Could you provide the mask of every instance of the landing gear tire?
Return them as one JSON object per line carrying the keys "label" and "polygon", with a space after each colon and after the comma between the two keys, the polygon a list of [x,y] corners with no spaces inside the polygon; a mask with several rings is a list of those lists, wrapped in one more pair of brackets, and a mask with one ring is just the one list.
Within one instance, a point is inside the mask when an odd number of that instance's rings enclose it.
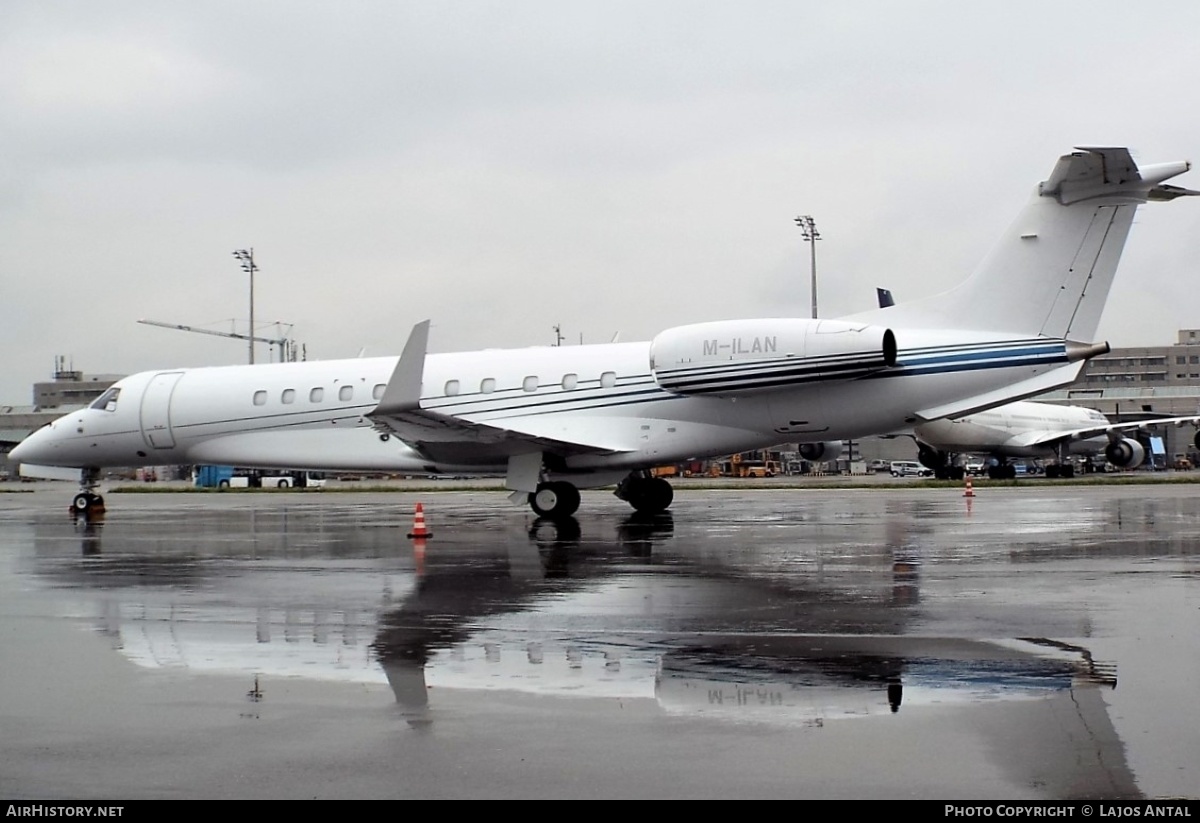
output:
{"label": "landing gear tire", "polygon": [[571,516],[578,510],[580,503],[580,495],[578,490],[573,484],[562,481],[555,481],[539,484],[537,490],[529,495],[529,503],[534,512],[541,516],[551,518],[565,518]]}
{"label": "landing gear tire", "polygon": [[662,478],[655,477],[648,480],[646,492],[635,508],[641,514],[658,514],[668,509],[673,501],[673,489],[669,482]]}
{"label": "landing gear tire", "polygon": [[75,515],[88,515],[103,512],[104,508],[104,500],[102,496],[93,492],[84,491],[77,494],[73,499],[71,505],[71,512]]}
{"label": "landing gear tire", "polygon": [[673,500],[673,489],[669,482],[659,477],[630,477],[620,485],[618,496],[627,501],[638,513],[651,515],[663,512],[670,506]]}

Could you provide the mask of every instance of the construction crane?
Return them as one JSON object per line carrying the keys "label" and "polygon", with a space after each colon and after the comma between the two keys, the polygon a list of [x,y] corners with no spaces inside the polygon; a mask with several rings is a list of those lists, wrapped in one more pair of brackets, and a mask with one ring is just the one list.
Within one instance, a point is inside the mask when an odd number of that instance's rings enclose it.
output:
{"label": "construction crane", "polygon": [[[198,328],[190,326],[143,319],[139,319],[137,323],[191,332],[244,340],[252,340],[258,342],[263,342],[278,346],[281,353],[281,361],[291,362],[296,360],[296,347],[293,341],[285,336],[274,338],[255,336],[233,332],[224,332],[215,330]],[[293,324],[288,324],[287,329],[291,330]]]}

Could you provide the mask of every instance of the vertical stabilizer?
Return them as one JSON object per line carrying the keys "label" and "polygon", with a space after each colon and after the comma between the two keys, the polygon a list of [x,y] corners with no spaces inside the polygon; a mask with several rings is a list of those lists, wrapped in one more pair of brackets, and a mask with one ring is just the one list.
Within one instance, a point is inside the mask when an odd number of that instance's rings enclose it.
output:
{"label": "vertical stabilizer", "polygon": [[1138,168],[1126,148],[1082,148],[1059,159],[1049,178],[1038,186],[1027,206],[976,271],[960,286],[938,295],[894,306],[854,316],[855,320],[881,323],[893,328],[910,327],[954,329],[964,328],[1079,341],[1093,340],[1137,206],[1150,200],[1162,200],[1199,193],[1159,184],[1191,168],[1187,161]]}

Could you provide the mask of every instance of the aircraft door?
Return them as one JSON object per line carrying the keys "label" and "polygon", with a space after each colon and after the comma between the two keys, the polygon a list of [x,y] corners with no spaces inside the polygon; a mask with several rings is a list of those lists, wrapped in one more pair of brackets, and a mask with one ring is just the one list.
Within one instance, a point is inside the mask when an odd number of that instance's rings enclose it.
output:
{"label": "aircraft door", "polygon": [[142,433],[146,441],[153,449],[172,449],[175,445],[170,422],[170,400],[175,386],[183,372],[165,372],[153,376],[147,385],[142,397],[140,412]]}

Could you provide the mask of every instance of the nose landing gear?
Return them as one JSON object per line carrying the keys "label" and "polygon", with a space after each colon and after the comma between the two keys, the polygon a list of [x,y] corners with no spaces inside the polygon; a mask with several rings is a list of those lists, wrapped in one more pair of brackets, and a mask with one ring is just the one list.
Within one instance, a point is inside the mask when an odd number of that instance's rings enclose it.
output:
{"label": "nose landing gear", "polygon": [[70,508],[71,513],[76,516],[103,513],[105,509],[104,498],[94,490],[99,486],[99,469],[86,468],[81,471],[81,491],[73,498]]}

